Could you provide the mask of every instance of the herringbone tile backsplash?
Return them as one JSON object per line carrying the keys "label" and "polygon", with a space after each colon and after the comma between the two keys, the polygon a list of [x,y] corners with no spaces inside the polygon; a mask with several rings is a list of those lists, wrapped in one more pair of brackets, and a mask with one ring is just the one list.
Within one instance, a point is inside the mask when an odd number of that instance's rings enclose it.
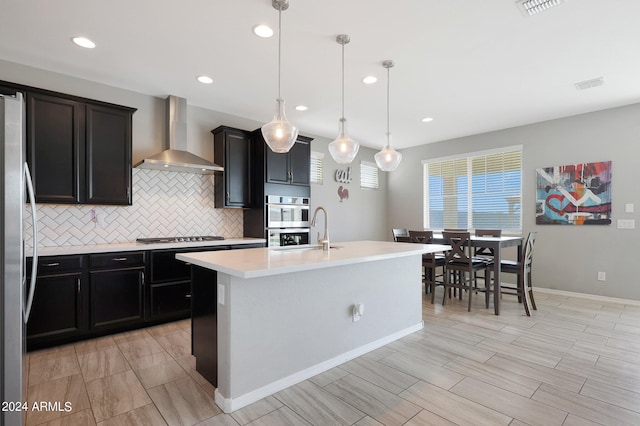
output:
{"label": "herringbone tile backsplash", "polygon": [[[116,243],[132,241],[138,238],[168,236],[221,235],[226,238],[243,237],[243,218],[242,211],[238,209],[214,209],[214,176],[139,169],[133,169],[133,206],[77,205],[37,204],[39,246],[48,247],[68,245],[82,245]],[[25,213],[27,247],[31,245],[32,228],[30,208],[28,204]]]}

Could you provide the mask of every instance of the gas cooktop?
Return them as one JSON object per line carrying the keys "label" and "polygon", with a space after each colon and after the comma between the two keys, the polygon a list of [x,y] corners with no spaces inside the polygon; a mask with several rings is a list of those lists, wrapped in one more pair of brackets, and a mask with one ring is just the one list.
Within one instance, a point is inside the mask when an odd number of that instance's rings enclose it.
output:
{"label": "gas cooktop", "polygon": [[167,237],[145,238],[139,238],[135,241],[144,244],[161,243],[167,243],[190,242],[204,242],[209,241],[224,240],[224,237],[220,236],[188,236],[186,237]]}

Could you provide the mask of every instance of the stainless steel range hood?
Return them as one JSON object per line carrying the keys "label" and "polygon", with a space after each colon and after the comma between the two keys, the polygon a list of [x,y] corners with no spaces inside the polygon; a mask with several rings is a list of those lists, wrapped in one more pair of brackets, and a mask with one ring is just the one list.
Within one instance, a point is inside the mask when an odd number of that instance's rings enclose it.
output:
{"label": "stainless steel range hood", "polygon": [[135,167],[140,168],[189,173],[208,174],[224,171],[223,167],[209,161],[187,151],[187,103],[186,99],[173,96],[169,96],[166,103],[167,111],[166,117],[167,131],[167,142],[165,145],[165,150],[138,163]]}

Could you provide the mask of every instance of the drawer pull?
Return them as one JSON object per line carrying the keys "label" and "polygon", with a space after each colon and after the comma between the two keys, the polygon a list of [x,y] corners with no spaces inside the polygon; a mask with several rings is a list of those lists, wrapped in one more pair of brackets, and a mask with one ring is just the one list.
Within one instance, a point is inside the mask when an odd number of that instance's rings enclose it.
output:
{"label": "drawer pull", "polygon": [[43,266],[52,267],[58,266],[61,264],[58,262],[52,262],[47,264],[46,264]]}
{"label": "drawer pull", "polygon": [[80,294],[81,290],[81,282],[80,278],[77,278],[77,294]]}
{"label": "drawer pull", "polygon": [[191,298],[192,297],[191,294],[187,294],[186,293],[185,298]]}
{"label": "drawer pull", "polygon": [[114,261],[118,261],[120,262],[129,260],[126,258],[128,257],[120,257],[119,258],[115,258],[111,259]]}

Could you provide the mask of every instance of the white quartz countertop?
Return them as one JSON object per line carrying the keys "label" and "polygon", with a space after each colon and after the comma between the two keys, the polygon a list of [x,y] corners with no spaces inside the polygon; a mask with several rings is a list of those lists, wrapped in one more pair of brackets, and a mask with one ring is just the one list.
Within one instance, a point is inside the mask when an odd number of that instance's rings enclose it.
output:
{"label": "white quartz countertop", "polygon": [[[179,249],[234,245],[249,244],[266,243],[266,239],[256,238],[230,238],[224,240],[191,242],[165,243],[156,243],[150,244],[138,243],[134,241],[130,242],[107,244],[79,245],[75,246],[38,247],[38,256],[51,256],[81,254],[86,254],[127,251],[170,249]],[[27,256],[33,256],[32,249],[27,249]]]}
{"label": "white quartz countertop", "polygon": [[449,250],[451,246],[434,244],[400,243],[377,241],[336,242],[329,251],[324,251],[317,246],[290,246],[279,248],[255,248],[246,250],[187,253],[180,253],[176,255],[177,259],[202,267],[242,278],[251,278],[303,271],[360,263]]}

